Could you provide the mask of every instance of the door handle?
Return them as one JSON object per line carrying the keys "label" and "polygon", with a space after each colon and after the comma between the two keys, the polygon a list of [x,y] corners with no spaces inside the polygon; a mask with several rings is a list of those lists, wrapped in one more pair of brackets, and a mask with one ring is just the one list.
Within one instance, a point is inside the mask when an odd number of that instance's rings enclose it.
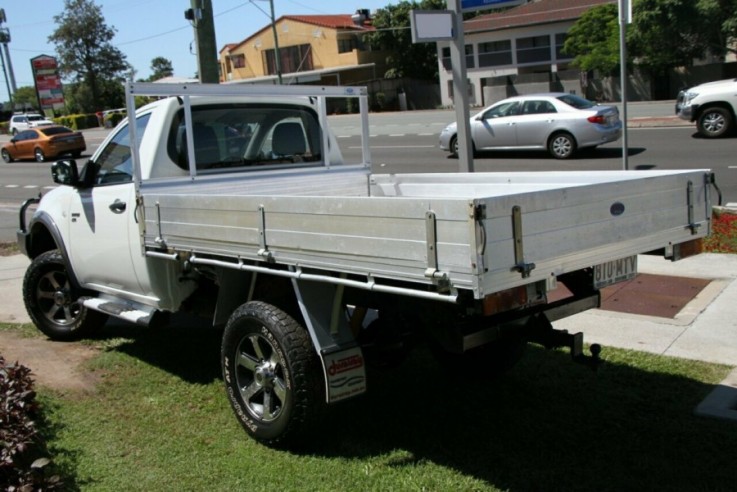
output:
{"label": "door handle", "polygon": [[113,203],[109,205],[109,209],[113,212],[117,214],[123,213],[126,209],[126,202],[124,202],[118,199],[116,199]]}

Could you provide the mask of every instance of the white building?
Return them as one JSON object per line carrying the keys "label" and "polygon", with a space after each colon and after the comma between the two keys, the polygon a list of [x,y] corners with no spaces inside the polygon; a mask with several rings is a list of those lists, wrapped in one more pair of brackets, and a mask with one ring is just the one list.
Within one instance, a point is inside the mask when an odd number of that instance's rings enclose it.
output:
{"label": "white building", "polygon": [[[568,92],[581,93],[580,73],[569,73],[564,77],[555,77],[559,72],[568,71],[572,57],[561,52],[567,31],[585,11],[597,5],[616,2],[616,0],[535,0],[520,6],[501,12],[476,17],[464,22],[464,30],[469,96],[470,104],[477,106],[485,105],[507,96],[507,76],[514,76],[532,91],[548,92],[551,87]],[[450,50],[448,42],[438,42],[439,75],[442,105],[449,106],[453,104],[452,83],[452,73],[450,69]]]}

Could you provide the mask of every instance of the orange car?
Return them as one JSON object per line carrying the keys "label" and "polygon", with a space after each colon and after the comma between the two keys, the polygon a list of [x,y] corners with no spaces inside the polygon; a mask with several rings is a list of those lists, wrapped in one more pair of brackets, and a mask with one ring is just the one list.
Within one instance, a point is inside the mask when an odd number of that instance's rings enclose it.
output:
{"label": "orange car", "polygon": [[0,153],[4,161],[8,163],[18,159],[34,159],[38,162],[42,162],[48,159],[57,157],[63,154],[70,154],[75,158],[79,157],[86,149],[86,144],[82,133],[74,131],[64,126],[53,125],[23,130],[13,137],[8,143],[4,144]]}

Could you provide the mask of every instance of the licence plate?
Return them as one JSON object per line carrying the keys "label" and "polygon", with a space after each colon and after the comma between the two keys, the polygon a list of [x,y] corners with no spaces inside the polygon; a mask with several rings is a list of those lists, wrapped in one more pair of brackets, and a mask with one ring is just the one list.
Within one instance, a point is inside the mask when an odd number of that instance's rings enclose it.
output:
{"label": "licence plate", "polygon": [[637,256],[633,255],[628,257],[603,263],[594,267],[594,288],[600,289],[609,285],[634,278],[637,274]]}

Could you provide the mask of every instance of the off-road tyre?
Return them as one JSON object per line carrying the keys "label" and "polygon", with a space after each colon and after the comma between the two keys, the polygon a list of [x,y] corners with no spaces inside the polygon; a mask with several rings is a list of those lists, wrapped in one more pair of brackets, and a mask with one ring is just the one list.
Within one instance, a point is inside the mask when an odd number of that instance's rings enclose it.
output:
{"label": "off-road tyre", "polygon": [[72,285],[66,263],[59,250],[50,250],[33,259],[26,272],[23,283],[23,297],[27,312],[37,328],[52,340],[65,341],[78,340],[103,325],[107,319],[107,315],[84,307],[79,301],[81,292]]}
{"label": "off-road tyre", "polygon": [[318,417],[324,405],[324,381],[318,358],[306,329],[282,310],[272,305],[259,301],[253,301],[241,305],[231,316],[226,325],[222,341],[221,360],[224,380],[229,401],[238,419],[248,434],[255,439],[269,446],[284,447],[296,443]]}
{"label": "off-road tyre", "polygon": [[697,122],[697,128],[700,134],[707,138],[719,138],[731,132],[733,127],[733,118],[730,111],[721,107],[710,107],[702,111],[699,116]]}
{"label": "off-road tyre", "polygon": [[548,142],[548,151],[555,159],[568,159],[572,157],[576,151],[577,145],[575,138],[570,134],[566,132],[560,132],[552,135]]}

